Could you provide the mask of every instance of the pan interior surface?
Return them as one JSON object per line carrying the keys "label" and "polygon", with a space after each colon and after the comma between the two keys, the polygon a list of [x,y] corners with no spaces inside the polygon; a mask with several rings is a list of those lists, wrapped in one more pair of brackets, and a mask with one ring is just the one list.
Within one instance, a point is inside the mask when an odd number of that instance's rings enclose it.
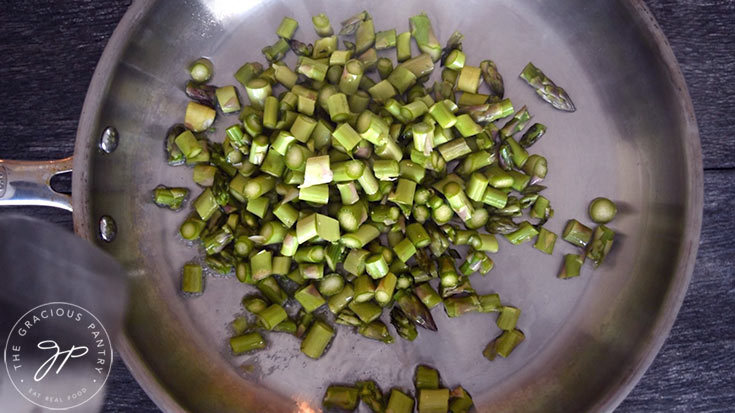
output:
{"label": "pan interior surface", "polygon": [[[636,2],[583,1],[427,1],[377,2],[195,1],[136,2],[126,16],[129,38],[113,38],[113,49],[103,57],[116,59],[97,71],[80,126],[77,160],[89,160],[75,176],[75,218],[79,232],[92,239],[100,216],[109,214],[117,222],[117,239],[100,245],[117,257],[132,275],[132,293],[122,357],[160,407],[198,411],[318,411],[324,390],[330,383],[372,378],[385,390],[395,387],[412,389],[413,368],[422,363],[437,367],[446,386],[462,385],[472,394],[479,411],[567,411],[614,409],[651,361],[672,324],[687,285],[696,252],[701,210],[701,165],[698,136],[686,89],[659,32],[653,30],[646,10]],[[187,99],[183,92],[189,62],[203,55],[215,62],[214,86],[237,85],[244,101],[246,95],[232,75],[245,61],[264,61],[259,49],[276,41],[275,29],[284,15],[300,21],[296,38],[311,43],[316,37],[309,17],[324,11],[337,29],[342,20],[361,10],[369,10],[378,30],[408,31],[408,17],[426,10],[442,45],[455,29],[465,34],[463,45],[471,65],[492,58],[505,78],[506,92],[517,108],[525,104],[536,121],[548,126],[547,134],[531,150],[549,158],[546,196],[556,211],[546,228],[560,235],[566,220],[575,218],[591,226],[586,210],[589,200],[601,195],[617,201],[621,213],[611,225],[618,235],[612,253],[598,270],[586,264],[580,278],[569,280],[556,279],[563,255],[576,250],[560,239],[552,257],[541,253],[529,244],[515,247],[502,240],[493,271],[485,277],[473,276],[472,283],[479,293],[499,292],[502,302],[523,309],[519,325],[527,339],[509,358],[488,362],[480,352],[499,332],[491,315],[473,313],[451,321],[438,306],[433,312],[440,333],[422,330],[414,343],[398,339],[392,346],[367,340],[340,326],[331,349],[318,362],[301,355],[297,338],[284,334],[269,334],[269,349],[252,355],[232,356],[228,348],[229,322],[243,311],[239,301],[254,290],[232,278],[208,276],[202,297],[184,298],[179,293],[181,266],[201,254],[176,234],[189,209],[173,212],[153,206],[150,191],[158,184],[189,187],[194,198],[201,191],[191,180],[191,168],[166,165],[163,140],[170,125],[182,122]],[[530,60],[569,92],[578,110],[573,113],[558,112],[539,99],[517,75]],[[97,152],[95,138],[108,124],[116,127],[120,136],[118,149],[110,155]],[[220,115],[212,140],[222,141],[224,128],[237,122],[237,115]],[[393,48],[384,55],[394,58]]]}

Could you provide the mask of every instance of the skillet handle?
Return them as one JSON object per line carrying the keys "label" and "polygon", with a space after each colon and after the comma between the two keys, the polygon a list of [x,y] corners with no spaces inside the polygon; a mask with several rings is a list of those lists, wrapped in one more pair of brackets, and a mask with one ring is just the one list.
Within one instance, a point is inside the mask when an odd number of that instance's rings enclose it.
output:
{"label": "skillet handle", "polygon": [[51,178],[59,173],[72,172],[72,156],[61,160],[43,161],[24,161],[0,160],[0,206],[9,205],[21,206],[25,205],[48,206],[72,211],[71,196],[54,191],[50,185]]}

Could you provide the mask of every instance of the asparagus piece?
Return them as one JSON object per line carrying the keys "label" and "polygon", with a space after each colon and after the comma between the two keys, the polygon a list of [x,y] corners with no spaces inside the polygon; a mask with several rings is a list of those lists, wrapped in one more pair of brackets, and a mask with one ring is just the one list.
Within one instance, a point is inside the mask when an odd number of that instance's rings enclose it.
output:
{"label": "asparagus piece", "polygon": [[294,294],[294,297],[302,306],[304,310],[308,313],[312,312],[326,303],[326,301],[321,295],[316,287],[313,284],[309,284],[297,290]]}
{"label": "asparagus piece", "polygon": [[391,322],[396,330],[399,336],[404,339],[409,341],[413,341],[417,337],[418,333],[414,324],[408,318],[405,313],[401,310],[399,306],[394,306],[390,314],[391,318]]}
{"label": "asparagus piece", "polygon": [[544,100],[556,108],[563,111],[574,112],[576,108],[571,99],[565,90],[558,86],[539,69],[529,62],[519,76],[537,91],[535,92]]}
{"label": "asparagus piece", "polygon": [[430,56],[432,61],[436,62],[440,58],[442,49],[434,33],[431,22],[425,13],[420,14],[409,18],[411,32],[411,36],[415,39],[420,50]]}
{"label": "asparagus piece", "polygon": [[348,309],[343,309],[337,316],[335,320],[336,323],[352,327],[360,327],[363,323],[357,315],[353,311]]}
{"label": "asparagus piece", "polygon": [[321,13],[312,17],[312,21],[315,31],[321,37],[333,36],[333,32],[334,33],[328,17],[325,14]]}
{"label": "asparagus piece", "polygon": [[558,277],[564,279],[576,277],[580,275],[581,266],[584,262],[585,256],[578,254],[566,254],[564,258],[564,262],[561,270]]}
{"label": "asparagus piece", "polygon": [[358,388],[350,386],[339,386],[333,385],[328,387],[323,398],[322,403],[323,407],[328,409],[331,408],[340,409],[346,411],[352,411],[356,409],[359,401],[359,392]]}
{"label": "asparagus piece", "polygon": [[273,330],[277,325],[286,320],[288,316],[286,312],[282,306],[277,304],[273,304],[268,307],[257,313],[258,323],[260,326],[268,330]]}
{"label": "asparagus piece", "polygon": [[375,320],[369,323],[361,325],[358,329],[358,333],[367,338],[368,338],[384,342],[384,343],[389,344],[393,343],[394,339],[390,334],[386,325],[380,321]]}
{"label": "asparagus piece", "polygon": [[439,372],[435,369],[425,365],[418,365],[415,371],[414,382],[416,390],[431,389],[438,389],[440,385]]}
{"label": "asparagus piece", "polygon": [[448,412],[449,406],[449,389],[424,389],[419,391],[418,402],[418,413],[443,413]]}
{"label": "asparagus piece", "polygon": [[535,123],[529,127],[529,128],[523,135],[519,142],[524,148],[529,148],[541,138],[545,133],[547,129],[545,125],[539,123]]}
{"label": "asparagus piece", "polygon": [[483,79],[488,85],[492,94],[502,99],[505,91],[504,86],[503,79],[499,72],[498,72],[496,64],[491,60],[483,60],[480,64],[480,68],[482,72]]}
{"label": "asparagus piece", "polygon": [[212,77],[213,73],[213,63],[208,59],[203,57],[194,61],[189,67],[189,72],[191,77],[194,82],[201,83],[208,81]]}
{"label": "asparagus piece", "polygon": [[314,316],[312,313],[308,313],[302,310],[300,310],[297,316],[298,319],[294,335],[299,338],[303,338],[306,332],[313,322],[314,320]]}
{"label": "asparagus piece", "polygon": [[235,356],[256,350],[264,349],[266,346],[266,342],[260,333],[256,332],[251,332],[246,334],[234,337],[229,340],[230,347]]}
{"label": "asparagus piece", "polygon": [[374,413],[383,413],[385,410],[385,401],[382,392],[375,382],[371,380],[364,381],[359,381],[354,384],[359,390],[359,394],[360,400],[368,406]]}
{"label": "asparagus piece", "polygon": [[483,356],[492,362],[498,355],[506,359],[514,349],[525,339],[525,335],[518,328],[510,331],[505,331],[494,340],[487,345],[483,352]]}
{"label": "asparagus piece", "polygon": [[588,211],[589,215],[593,222],[600,224],[605,224],[613,220],[617,213],[617,208],[614,202],[606,198],[599,197],[592,200],[589,205]]}
{"label": "asparagus piece", "polygon": [[448,56],[452,51],[456,50],[461,51],[462,49],[462,41],[464,37],[460,32],[454,31],[450,36],[442,52],[441,61],[442,65],[444,65]]}
{"label": "asparagus piece", "polygon": [[256,315],[268,307],[269,304],[263,299],[257,296],[247,296],[242,300],[242,304],[245,309],[255,315]]}
{"label": "asparagus piece", "polygon": [[177,210],[181,208],[188,195],[189,190],[185,188],[171,187],[167,187],[160,185],[154,189],[153,193],[154,203],[158,206],[167,208],[173,210]]}
{"label": "asparagus piece", "polygon": [[579,247],[586,248],[592,237],[592,229],[580,223],[579,221],[573,219],[568,221],[562,233],[562,238],[568,242]]}
{"label": "asparagus piece", "polygon": [[313,359],[317,359],[322,356],[327,346],[335,335],[334,329],[322,320],[315,320],[311,327],[304,338],[301,345],[301,350],[304,354]]}
{"label": "asparagus piece", "polygon": [[615,233],[604,225],[599,225],[595,230],[593,234],[592,239],[587,248],[586,257],[591,259],[595,267],[598,267],[606,257],[612,247]]}
{"label": "asparagus piece", "polygon": [[188,263],[184,265],[181,283],[181,290],[186,293],[192,293],[194,294],[203,292],[203,283],[202,268],[200,265],[193,263]]}
{"label": "asparagus piece", "polygon": [[387,404],[386,413],[412,413],[414,410],[414,406],[415,402],[412,398],[401,391],[396,389],[392,389],[390,397]]}
{"label": "asparagus piece", "polygon": [[432,331],[437,331],[436,325],[431,314],[424,304],[412,293],[402,290],[395,294],[394,299],[397,304],[410,320],[419,326]]}
{"label": "asparagus piece", "polygon": [[452,413],[468,413],[474,403],[470,395],[461,385],[451,390],[450,395],[449,408]]}

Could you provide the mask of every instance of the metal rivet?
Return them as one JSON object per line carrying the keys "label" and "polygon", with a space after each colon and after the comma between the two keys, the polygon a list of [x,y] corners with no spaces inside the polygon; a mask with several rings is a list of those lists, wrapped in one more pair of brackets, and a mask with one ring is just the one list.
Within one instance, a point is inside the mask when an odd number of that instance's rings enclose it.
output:
{"label": "metal rivet", "polygon": [[108,243],[113,241],[116,237],[117,231],[116,223],[112,217],[105,215],[100,218],[99,225],[99,232],[101,239]]}
{"label": "metal rivet", "polygon": [[105,128],[100,137],[99,146],[102,151],[109,154],[113,152],[117,148],[118,144],[119,136],[117,131],[113,126],[109,126]]}

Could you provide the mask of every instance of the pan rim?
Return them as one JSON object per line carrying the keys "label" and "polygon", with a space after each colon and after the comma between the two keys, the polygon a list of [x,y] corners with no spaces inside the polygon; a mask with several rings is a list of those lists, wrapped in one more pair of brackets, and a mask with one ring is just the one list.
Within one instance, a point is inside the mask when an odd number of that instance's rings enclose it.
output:
{"label": "pan rim", "polygon": [[[100,239],[95,226],[95,219],[91,216],[90,195],[92,145],[89,140],[94,139],[101,129],[99,123],[102,104],[114,76],[115,66],[126,49],[131,35],[138,27],[145,16],[157,1],[133,1],[114,30],[102,54],[93,74],[84,102],[75,140],[72,182],[72,194],[73,224],[75,233],[93,243]],[[163,411],[185,411],[184,406],[177,401],[172,394],[156,377],[154,373],[139,354],[125,330],[117,336],[115,348],[133,377],[150,399]]]}
{"label": "pan rim", "polygon": [[[631,360],[627,372],[616,379],[591,407],[593,411],[612,411],[627,397],[653,362],[667,339],[682,305],[692,277],[697,255],[703,216],[703,176],[701,143],[692,101],[681,69],[666,37],[643,0],[624,0],[624,5],[638,21],[640,29],[651,39],[674,86],[673,92],[681,105],[685,158],[688,169],[686,184],[687,198],[685,217],[687,221],[680,244],[682,252],[676,265],[676,271],[651,331],[651,337],[638,353],[640,358]],[[74,152],[72,187],[72,198],[74,230],[81,237],[93,242],[98,240],[96,221],[92,215],[90,185],[92,179],[91,162],[94,146],[89,143],[106,126],[99,124],[102,104],[106,96],[115,73],[117,63],[127,47],[130,37],[157,1],[137,1],[132,3],[116,27],[101,56],[93,75],[84,103],[77,130]],[[116,349],[135,379],[158,407],[165,411],[181,411],[185,409],[156,377],[140,355],[125,330],[118,340]]]}

